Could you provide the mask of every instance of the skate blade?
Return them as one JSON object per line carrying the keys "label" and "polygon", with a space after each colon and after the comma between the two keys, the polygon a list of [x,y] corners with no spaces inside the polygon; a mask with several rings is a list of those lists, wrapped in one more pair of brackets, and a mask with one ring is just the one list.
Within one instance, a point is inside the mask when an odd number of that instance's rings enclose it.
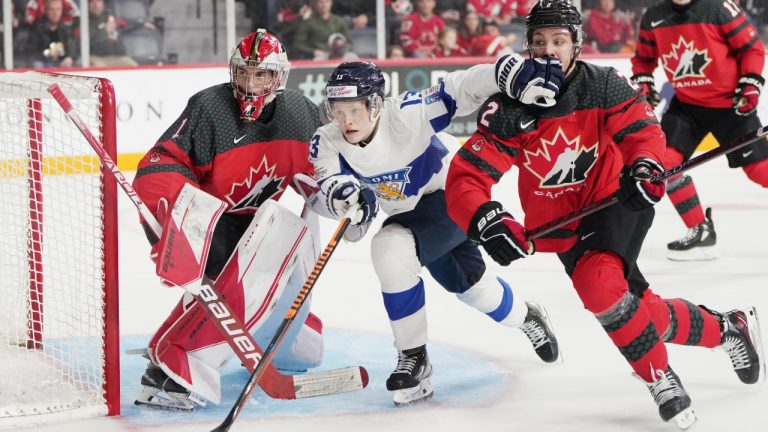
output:
{"label": "skate blade", "polygon": [[539,305],[542,311],[543,315],[551,330],[553,335],[556,339],[557,351],[557,358],[551,362],[547,362],[550,364],[564,364],[564,358],[562,353],[561,346],[557,340],[557,334],[555,331],[555,327],[548,313],[547,309],[543,306]]}
{"label": "skate blade", "polygon": [[145,406],[157,409],[185,412],[192,412],[195,407],[195,403],[190,399],[179,397],[169,393],[163,392],[153,387],[144,386],[141,393],[134,402],[135,405],[140,406]]}
{"label": "skate blade", "polygon": [[427,378],[421,381],[420,385],[410,388],[397,390],[393,392],[393,399],[395,407],[401,407],[415,404],[423,402],[433,397],[434,393],[430,379]]}
{"label": "skate blade", "polygon": [[670,419],[680,430],[687,430],[692,427],[697,420],[696,415],[690,407],[678,413],[674,418]]}
{"label": "skate blade", "polygon": [[760,377],[758,378],[758,382],[762,381],[766,382],[766,367],[764,347],[763,347],[761,330],[756,308],[754,306],[747,309],[747,321],[748,327],[753,344],[758,355],[759,363],[760,367],[759,368]]}
{"label": "skate blade", "polygon": [[697,247],[690,250],[684,251],[668,250],[667,259],[674,261],[704,261],[715,260],[717,257],[717,251],[715,246],[707,246],[703,247]]}

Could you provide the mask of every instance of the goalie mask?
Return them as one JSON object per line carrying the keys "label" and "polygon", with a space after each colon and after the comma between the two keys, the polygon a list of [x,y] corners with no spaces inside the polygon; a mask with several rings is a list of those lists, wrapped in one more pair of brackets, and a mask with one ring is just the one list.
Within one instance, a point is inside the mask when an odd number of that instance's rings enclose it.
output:
{"label": "goalie mask", "polygon": [[238,104],[242,120],[249,122],[257,119],[266,105],[273,101],[277,94],[283,90],[286,84],[290,67],[286,52],[283,46],[275,36],[263,29],[259,30],[243,37],[233,51],[230,58],[230,81],[233,92]]}
{"label": "goalie mask", "polygon": [[340,101],[366,100],[366,105],[370,114],[370,120],[373,121],[378,116],[385,93],[385,80],[380,68],[372,62],[355,61],[342,63],[330,75],[325,90],[325,107],[329,122],[334,119],[332,107],[333,102]]}
{"label": "goalie mask", "polygon": [[583,39],[582,24],[582,16],[578,9],[568,0],[541,0],[534,5],[526,18],[526,42],[530,52],[532,43],[534,30],[542,28],[561,27],[566,28],[571,32],[574,45],[574,53],[572,61],[573,63],[580,53]]}

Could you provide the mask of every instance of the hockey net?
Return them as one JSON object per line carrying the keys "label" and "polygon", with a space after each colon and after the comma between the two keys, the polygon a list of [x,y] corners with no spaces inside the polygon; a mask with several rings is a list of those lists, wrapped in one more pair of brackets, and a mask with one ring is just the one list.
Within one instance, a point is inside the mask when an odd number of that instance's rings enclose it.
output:
{"label": "hockey net", "polygon": [[0,74],[0,222],[3,231],[0,240],[0,429],[94,416],[119,414],[119,382],[117,284],[116,188],[112,175],[102,173],[100,162],[87,142],[45,90],[56,82],[69,98],[89,128],[100,137],[108,153],[115,158],[115,115],[114,92],[110,82],[103,79],[33,72]]}

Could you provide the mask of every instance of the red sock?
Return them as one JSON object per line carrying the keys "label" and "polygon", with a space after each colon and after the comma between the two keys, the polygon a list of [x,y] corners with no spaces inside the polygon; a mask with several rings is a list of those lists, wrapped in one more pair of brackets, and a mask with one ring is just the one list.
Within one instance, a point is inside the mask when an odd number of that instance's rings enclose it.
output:
{"label": "red sock", "polygon": [[686,227],[691,228],[704,222],[705,218],[703,210],[694,184],[692,178],[686,175],[682,175],[671,179],[668,183],[667,192],[670,199],[676,210],[681,217]]}
{"label": "red sock", "polygon": [[622,260],[614,254],[597,251],[588,253],[579,260],[571,277],[574,285],[585,307],[595,314],[603,328],[636,373],[647,382],[653,382],[653,370],[666,370],[668,361],[666,349],[652,320],[647,306],[629,291],[624,276]]}
{"label": "red sock", "polygon": [[[681,174],[681,175],[672,177],[667,183],[667,193],[671,202],[682,219],[687,228],[691,228],[704,222],[705,218],[695,186],[691,178],[687,175]],[[677,150],[671,147],[667,147],[664,157],[664,165],[666,169],[682,163],[684,159],[684,155]]]}
{"label": "red sock", "polygon": [[763,159],[765,160],[758,161],[743,167],[743,169],[749,179],[758,184],[764,187],[768,187],[768,159]]}
{"label": "red sock", "polygon": [[671,318],[669,330],[661,333],[665,336],[665,341],[677,344],[699,346],[711,348],[720,345],[721,339],[720,323],[717,317],[704,308],[693,304],[683,299],[665,299],[664,301],[668,306],[669,314]]}

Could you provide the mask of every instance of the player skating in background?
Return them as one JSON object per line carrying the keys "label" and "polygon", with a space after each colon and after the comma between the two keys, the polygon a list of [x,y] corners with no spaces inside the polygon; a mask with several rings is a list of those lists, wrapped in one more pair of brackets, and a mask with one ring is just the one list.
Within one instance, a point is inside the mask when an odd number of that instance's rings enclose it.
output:
{"label": "player skating in background", "polygon": [[[533,7],[526,20],[527,40],[531,57],[557,57],[565,67],[566,79],[553,107],[534,107],[503,94],[493,96],[480,107],[478,129],[452,159],[446,183],[448,213],[474,240],[479,241],[491,257],[503,265],[532,254],[534,244],[526,240],[523,225],[514,219],[499,202],[491,201],[491,189],[512,166],[519,167],[518,190],[527,228],[535,228],[612,194],[617,188],[620,205],[611,206],[569,224],[535,241],[536,251],[557,253],[585,308],[594,314],[617,348],[651,392],[663,421],[673,420],[683,429],[695,422],[690,399],[681,382],[668,363],[665,342],[725,349],[741,382],[755,384],[764,368],[754,308],[721,313],[680,299],[663,299],[652,291],[635,263],[654,215],[653,207],[664,195],[664,183],[650,183],[650,174],[662,170],[660,163],[665,147],[664,136],[652,109],[623,76],[613,69],[577,61],[582,40],[580,12],[568,0],[542,0]],[[546,176],[561,153],[572,150],[578,153],[572,175],[561,177]]]}
{"label": "player skating in background", "polygon": [[[470,114],[487,97],[499,91],[495,81],[493,64],[475,66],[467,70],[448,74],[440,84],[420,92],[408,92],[385,99],[385,80],[378,66],[369,62],[346,62],[337,67],[331,74],[326,87],[325,107],[332,122],[319,129],[310,141],[310,154],[325,201],[319,211],[340,219],[351,205],[360,205],[347,238],[353,242],[364,235],[380,207],[389,216],[371,241],[372,262],[380,283],[398,354],[397,366],[386,382],[387,389],[394,392],[395,405],[408,404],[431,397],[433,392],[430,380],[432,369],[427,353],[427,329],[424,282],[419,274],[425,266],[438,283],[465,303],[477,309],[503,325],[520,328],[531,341],[539,357],[546,362],[553,362],[559,357],[558,346],[544,309],[533,302],[527,302],[504,280],[488,272],[478,247],[446,214],[444,184],[450,152],[443,141],[452,137],[438,133],[447,127],[454,116]],[[526,61],[516,55],[505,58],[497,64],[512,76],[526,76],[531,85],[517,88],[516,96],[528,99],[541,98],[543,103],[550,103],[562,76],[557,62]]]}
{"label": "player skating in background", "polygon": [[[318,107],[298,92],[284,87],[290,67],[284,47],[275,36],[261,29],[241,39],[230,57],[230,81],[203,90],[191,97],[184,111],[140,162],[134,183],[136,191],[162,225],[183,184],[190,184],[226,202],[227,208],[215,227],[205,274],[213,280],[234,275],[242,277],[242,281],[221,287],[221,292],[260,345],[266,347],[319,255],[313,241],[318,233],[306,232],[307,224],[313,225],[312,217],[306,221],[269,200],[277,200],[298,173],[312,175],[307,142],[320,124]],[[165,408],[192,410],[195,402],[220,401],[220,370],[234,354],[211,321],[190,295],[186,293],[151,339],[148,352],[151,361],[141,380],[144,389],[135,403]],[[319,365],[322,358],[322,324],[305,306],[274,357],[274,365],[285,369],[300,370]],[[257,225],[270,227],[245,241],[260,241],[267,246],[258,250],[252,266],[238,270],[237,259],[228,264],[243,234]],[[158,239],[149,236],[156,249]]]}
{"label": "player skating in background", "polygon": [[[676,94],[660,122],[667,139],[667,149],[662,161],[665,167],[670,167],[690,158],[701,140],[711,132],[720,144],[726,145],[761,126],[756,110],[765,80],[762,76],[765,53],[759,34],[735,0],[664,0],[646,11],[642,18],[636,52],[632,60],[633,72],[632,80],[640,86],[642,95],[655,106],[661,100],[654,86],[653,72],[660,62]],[[668,258],[675,260],[703,260],[716,258],[716,237],[710,209],[703,210],[694,184],[690,176],[684,174],[668,180],[667,193],[688,229],[687,236],[668,244]],[[727,155],[730,168],[741,167],[749,179],[764,187],[768,187],[768,143],[763,140]]]}

